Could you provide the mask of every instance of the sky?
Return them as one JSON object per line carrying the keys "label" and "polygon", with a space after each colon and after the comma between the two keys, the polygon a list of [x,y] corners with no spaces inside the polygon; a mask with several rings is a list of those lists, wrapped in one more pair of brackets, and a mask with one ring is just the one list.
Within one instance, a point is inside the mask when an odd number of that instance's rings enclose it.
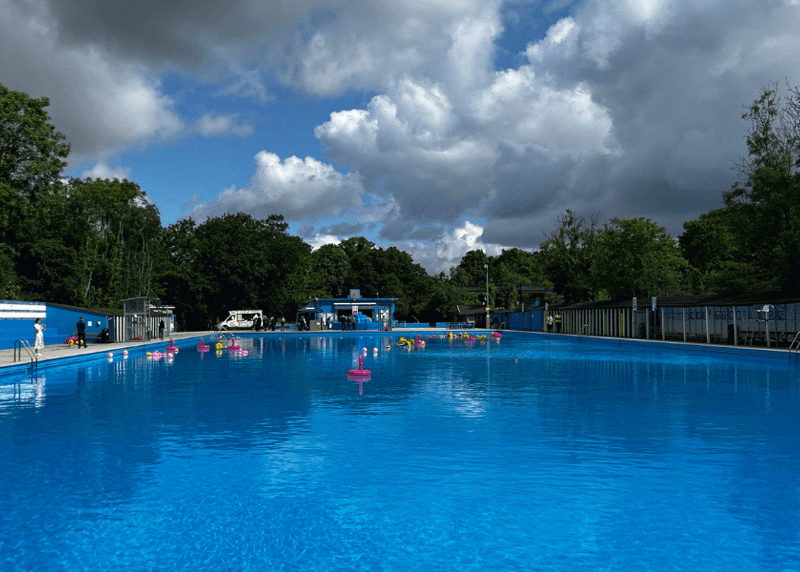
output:
{"label": "sky", "polygon": [[587,219],[647,217],[679,237],[683,223],[721,205],[722,194],[738,179],[734,163],[746,155],[744,110],[769,84],[800,85],[800,0],[227,0],[140,0],[0,0],[0,84],[36,97],[49,97],[51,119],[72,145],[66,176],[127,179],[138,183],[158,207],[164,226],[189,217],[197,221],[239,211],[261,218],[280,213],[289,223],[289,231],[315,247],[356,236],[406,251],[430,273],[447,272],[471,249],[497,255],[505,248],[537,249],[568,208]]}

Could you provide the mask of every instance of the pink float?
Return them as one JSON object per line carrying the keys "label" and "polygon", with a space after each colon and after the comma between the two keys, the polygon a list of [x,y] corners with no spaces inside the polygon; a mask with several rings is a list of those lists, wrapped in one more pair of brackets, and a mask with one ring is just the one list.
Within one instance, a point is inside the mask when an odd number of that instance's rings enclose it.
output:
{"label": "pink float", "polygon": [[231,339],[231,344],[226,348],[229,350],[236,351],[241,350],[241,346],[236,344],[235,340],[232,336]]}
{"label": "pink float", "polygon": [[205,344],[203,338],[201,338],[201,341],[199,345],[197,345],[197,350],[200,352],[206,352],[211,350],[210,345]]}
{"label": "pink float", "polygon": [[359,355],[359,362],[358,369],[353,369],[348,371],[348,376],[359,377],[363,377],[371,375],[371,371],[363,369],[363,355]]}

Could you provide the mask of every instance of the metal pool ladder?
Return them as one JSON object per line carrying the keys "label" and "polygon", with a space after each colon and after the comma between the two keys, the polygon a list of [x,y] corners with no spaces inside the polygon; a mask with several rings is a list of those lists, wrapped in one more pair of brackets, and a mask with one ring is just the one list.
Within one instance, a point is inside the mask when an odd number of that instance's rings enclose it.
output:
{"label": "metal pool ladder", "polygon": [[800,352],[800,332],[797,332],[794,337],[791,343],[790,342],[789,351],[792,352]]}
{"label": "metal pool ladder", "polygon": [[13,358],[14,362],[21,360],[23,356],[23,349],[27,354],[31,361],[31,364],[38,363],[38,358],[27,340],[23,339],[19,339],[14,342],[14,351]]}

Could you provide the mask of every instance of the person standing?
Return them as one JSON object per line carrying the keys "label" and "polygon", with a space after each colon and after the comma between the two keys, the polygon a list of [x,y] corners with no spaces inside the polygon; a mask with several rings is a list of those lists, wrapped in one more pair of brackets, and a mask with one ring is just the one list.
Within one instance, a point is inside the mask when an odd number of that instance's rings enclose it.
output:
{"label": "person standing", "polygon": [[165,323],[163,319],[161,319],[159,323],[159,337],[162,341],[164,339]]}
{"label": "person standing", "polygon": [[34,325],[35,332],[34,347],[34,351],[36,356],[41,356],[41,351],[44,347],[44,342],[43,333],[47,326],[41,323],[41,318],[36,318]]}
{"label": "person standing", "polygon": [[82,343],[84,348],[86,348],[85,328],[85,324],[83,320],[83,316],[80,316],[79,320],[76,324],[77,336],[78,340],[77,343],[79,349]]}
{"label": "person standing", "polygon": [[281,325],[281,331],[283,332],[285,328],[286,321],[285,317],[282,316],[280,321]]}

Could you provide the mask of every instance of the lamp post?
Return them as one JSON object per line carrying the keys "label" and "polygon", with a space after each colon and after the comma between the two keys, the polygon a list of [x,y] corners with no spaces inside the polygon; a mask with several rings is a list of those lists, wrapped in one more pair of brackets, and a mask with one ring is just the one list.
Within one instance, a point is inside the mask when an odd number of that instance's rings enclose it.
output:
{"label": "lamp post", "polygon": [[489,303],[489,291],[488,268],[488,264],[485,264],[484,266],[486,274],[486,329],[490,329]]}

